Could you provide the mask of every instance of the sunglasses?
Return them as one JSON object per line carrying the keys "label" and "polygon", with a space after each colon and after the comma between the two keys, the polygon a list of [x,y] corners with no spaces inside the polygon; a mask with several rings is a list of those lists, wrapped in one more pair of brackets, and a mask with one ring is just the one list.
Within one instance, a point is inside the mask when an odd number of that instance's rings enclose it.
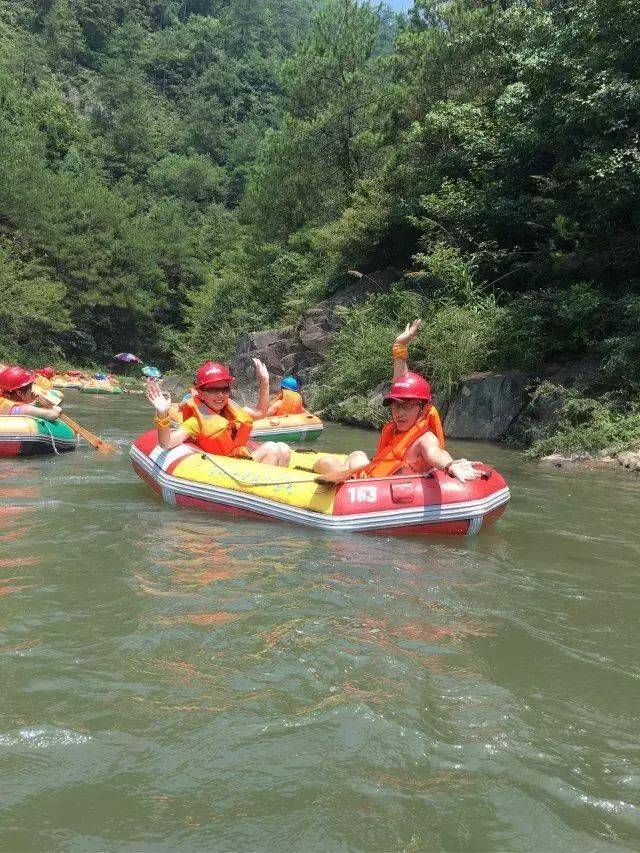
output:
{"label": "sunglasses", "polygon": [[408,411],[417,406],[423,405],[422,401],[416,400],[405,400],[401,401],[397,400],[392,400],[390,404],[392,408],[401,411]]}
{"label": "sunglasses", "polygon": [[199,390],[206,393],[215,394],[229,394],[231,389],[230,390],[230,386],[219,386],[215,387],[201,387]]}

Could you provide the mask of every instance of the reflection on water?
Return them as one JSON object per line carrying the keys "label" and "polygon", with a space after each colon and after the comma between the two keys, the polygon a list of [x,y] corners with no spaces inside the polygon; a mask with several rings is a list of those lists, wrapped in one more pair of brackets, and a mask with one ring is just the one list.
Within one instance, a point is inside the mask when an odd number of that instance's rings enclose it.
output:
{"label": "reflection on water", "polygon": [[[3,849],[140,850],[583,850],[635,849],[640,838],[637,633],[638,591],[637,480],[540,471],[502,448],[466,446],[465,456],[486,458],[507,476],[515,499],[499,526],[474,539],[423,540],[350,535],[339,537],[282,524],[221,518],[162,504],[131,471],[126,456],[103,457],[84,450],[55,459],[0,460],[0,655],[5,666],[0,771],[12,784],[3,790]],[[141,399],[69,396],[73,416],[124,448],[150,419]],[[373,444],[371,433],[329,427],[321,446],[342,451]]]}

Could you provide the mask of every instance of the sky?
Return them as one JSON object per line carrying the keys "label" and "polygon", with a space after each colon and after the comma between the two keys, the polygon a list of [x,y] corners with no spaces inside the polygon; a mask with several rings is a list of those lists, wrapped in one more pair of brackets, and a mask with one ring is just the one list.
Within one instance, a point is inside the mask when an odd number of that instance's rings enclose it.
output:
{"label": "sky", "polygon": [[403,11],[407,10],[412,4],[412,0],[385,0],[392,8],[396,10]]}

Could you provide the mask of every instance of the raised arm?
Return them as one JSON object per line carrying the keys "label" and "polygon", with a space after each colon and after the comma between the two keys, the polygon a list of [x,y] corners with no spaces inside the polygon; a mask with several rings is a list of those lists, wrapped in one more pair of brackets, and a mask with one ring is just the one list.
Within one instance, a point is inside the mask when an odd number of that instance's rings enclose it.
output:
{"label": "raised arm", "polygon": [[269,374],[267,369],[263,362],[256,358],[252,358],[256,371],[256,375],[259,384],[257,408],[245,407],[243,408],[253,417],[257,419],[266,417],[269,409]]}
{"label": "raised arm", "polygon": [[392,349],[393,363],[393,381],[395,382],[404,378],[408,371],[407,365],[408,349],[408,343],[417,336],[421,326],[421,319],[415,319],[411,324],[407,324],[404,331],[399,334],[396,338]]}

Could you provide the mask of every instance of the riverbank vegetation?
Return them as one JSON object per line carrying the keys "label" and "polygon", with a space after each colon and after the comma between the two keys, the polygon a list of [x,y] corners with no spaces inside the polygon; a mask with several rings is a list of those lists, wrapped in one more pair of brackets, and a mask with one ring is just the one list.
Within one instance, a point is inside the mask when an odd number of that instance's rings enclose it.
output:
{"label": "riverbank vegetation", "polygon": [[129,0],[0,0],[0,283],[8,296],[0,305],[0,353],[6,358],[32,358],[35,339],[42,354],[91,361],[121,349],[139,350],[156,361],[189,367],[216,346],[221,357],[230,356],[241,332],[293,323],[303,309],[350,286],[354,276],[389,267],[397,269],[397,286],[345,311],[345,322],[329,354],[321,403],[352,396],[357,407],[388,373],[387,346],[398,323],[420,313],[427,328],[412,356],[445,396],[464,372],[510,366],[536,371],[542,364],[590,355],[601,363],[600,385],[609,395],[602,403],[614,423],[621,407],[632,416],[640,382],[640,147],[640,6],[633,0],[569,0],[563,3],[418,0],[406,16],[357,0],[233,0]]}

